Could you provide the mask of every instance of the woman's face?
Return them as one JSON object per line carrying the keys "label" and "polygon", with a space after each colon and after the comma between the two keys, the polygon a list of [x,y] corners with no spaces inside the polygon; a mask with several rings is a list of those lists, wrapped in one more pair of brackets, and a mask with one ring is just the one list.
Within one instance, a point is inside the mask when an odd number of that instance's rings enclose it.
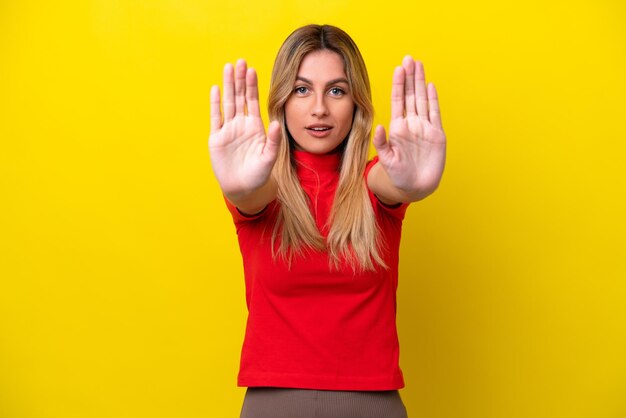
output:
{"label": "woman's face", "polygon": [[325,154],[333,151],[341,144],[350,132],[355,106],[345,73],[343,60],[339,54],[329,50],[320,50],[309,53],[305,56],[300,65],[292,93],[285,105],[285,114],[287,129],[295,141],[297,149],[316,154]]}

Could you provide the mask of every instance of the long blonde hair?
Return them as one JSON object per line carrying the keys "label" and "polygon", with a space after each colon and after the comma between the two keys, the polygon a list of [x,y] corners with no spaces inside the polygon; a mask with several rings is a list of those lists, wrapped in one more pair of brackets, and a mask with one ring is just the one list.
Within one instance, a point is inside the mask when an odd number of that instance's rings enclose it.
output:
{"label": "long blonde hair", "polygon": [[[301,255],[308,248],[328,251],[331,265],[336,268],[345,260],[356,271],[373,271],[377,266],[386,267],[381,255],[382,244],[374,212],[371,205],[364,176],[367,161],[373,114],[370,85],[364,61],[355,43],[342,29],[328,25],[308,25],[295,30],[285,41],[278,52],[273,69],[268,102],[269,118],[280,122],[282,129],[282,139],[273,174],[277,180],[279,209],[272,237],[272,248],[275,249],[276,239],[280,236],[278,254],[290,263],[294,255]],[[351,93],[355,103],[355,110],[352,126],[348,137],[341,146],[342,152],[339,181],[329,219],[330,229],[326,240],[322,237],[309,208],[306,195],[298,180],[292,155],[293,146],[285,122],[285,104],[292,93],[300,63],[307,54],[321,50],[330,50],[342,56]]]}

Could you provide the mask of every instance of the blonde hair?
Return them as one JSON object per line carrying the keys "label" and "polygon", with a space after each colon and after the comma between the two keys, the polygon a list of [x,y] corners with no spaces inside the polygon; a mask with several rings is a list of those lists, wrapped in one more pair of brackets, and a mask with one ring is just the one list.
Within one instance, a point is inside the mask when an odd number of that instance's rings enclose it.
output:
{"label": "blonde hair", "polygon": [[[328,251],[331,264],[336,269],[344,260],[356,271],[374,271],[377,265],[387,268],[380,254],[382,246],[375,215],[371,205],[364,176],[367,161],[373,114],[370,85],[365,64],[357,47],[348,34],[336,27],[328,25],[308,25],[295,30],[285,41],[278,52],[273,69],[268,102],[269,118],[280,122],[282,129],[282,139],[273,174],[277,180],[279,209],[272,237],[272,250],[280,234],[278,254],[290,263],[294,255],[302,255],[307,248]],[[293,147],[285,122],[285,104],[291,95],[301,62],[307,54],[320,50],[330,50],[340,55],[343,60],[351,94],[355,103],[355,110],[351,130],[347,138],[341,146],[342,152],[339,181],[329,219],[330,229],[326,240],[322,237],[309,208],[306,195],[298,179],[292,154]]]}

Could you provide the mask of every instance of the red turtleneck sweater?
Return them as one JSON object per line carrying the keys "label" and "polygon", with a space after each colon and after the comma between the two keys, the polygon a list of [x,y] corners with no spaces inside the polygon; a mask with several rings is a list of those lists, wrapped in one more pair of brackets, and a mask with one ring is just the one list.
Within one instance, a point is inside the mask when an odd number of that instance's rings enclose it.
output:
{"label": "red turtleneck sweater", "polygon": [[[398,254],[402,221],[408,204],[391,208],[380,203],[373,193],[369,192],[380,230],[387,247],[383,257],[389,268],[354,275],[349,266],[342,266],[338,271],[329,269],[329,259],[326,252],[310,251],[303,257],[294,257],[290,270],[280,259],[273,259],[270,244],[278,202],[273,202],[260,214],[250,217],[243,216],[228,202],[236,227],[244,265],[247,307],[249,312],[238,378],[238,386],[265,386],[327,390],[392,390],[405,387],[399,364],[399,347],[396,326],[396,292],[398,280]],[[327,222],[339,178],[340,154],[317,155],[295,150],[298,177],[309,199],[311,211],[323,236],[327,235]],[[368,163],[365,176],[376,162],[376,158]]]}

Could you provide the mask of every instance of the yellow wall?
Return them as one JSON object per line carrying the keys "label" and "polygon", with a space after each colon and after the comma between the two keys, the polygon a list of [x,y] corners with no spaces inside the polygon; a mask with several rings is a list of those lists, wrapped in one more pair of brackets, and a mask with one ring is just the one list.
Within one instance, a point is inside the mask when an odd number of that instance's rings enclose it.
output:
{"label": "yellow wall", "polygon": [[258,70],[264,103],[272,62],[280,43],[294,28],[307,23],[332,23],[344,28],[358,42],[371,74],[378,123],[388,123],[391,72],[407,52],[424,61],[428,80],[437,84],[449,149],[445,178],[436,194],[410,208],[403,238],[398,318],[406,386],[401,392],[412,418],[621,418],[626,416],[626,253],[625,226],[626,7],[624,1],[526,1],[513,4],[499,0],[362,2],[337,0],[326,3],[278,1],[120,0],[45,1],[5,0],[0,3],[0,416],[10,418],[237,417],[245,389],[235,387],[239,353],[246,317],[242,271],[234,229],[210,169],[207,147],[210,85],[221,82],[222,64],[244,56]]}

